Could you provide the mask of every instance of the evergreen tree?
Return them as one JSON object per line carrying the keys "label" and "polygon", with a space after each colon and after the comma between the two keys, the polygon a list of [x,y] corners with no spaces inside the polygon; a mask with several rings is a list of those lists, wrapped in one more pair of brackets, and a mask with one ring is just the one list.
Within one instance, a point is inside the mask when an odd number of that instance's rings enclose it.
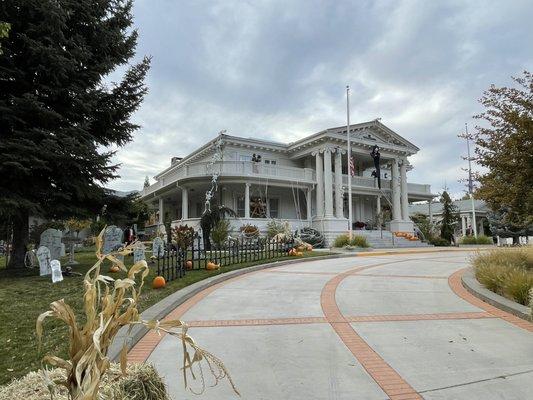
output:
{"label": "evergreen tree", "polygon": [[524,70],[522,76],[513,78],[516,85],[510,88],[491,86],[484,94],[480,101],[486,110],[476,117],[487,123],[479,126],[473,136],[476,145],[475,156],[475,161],[486,168],[487,172],[479,174],[480,189],[476,192],[476,197],[485,200],[494,212],[498,212],[504,209],[502,225],[513,226],[518,230],[531,230],[533,226],[533,74]]}
{"label": "evergreen tree", "polygon": [[459,219],[458,208],[454,204],[447,191],[444,191],[441,196],[440,201],[442,204],[441,236],[441,237],[449,242],[453,240],[455,228],[455,225]]}
{"label": "evergreen tree", "polygon": [[149,177],[147,176],[145,176],[144,186],[142,187],[146,188],[150,186],[150,184]]}
{"label": "evergreen tree", "polygon": [[116,177],[117,166],[112,163],[113,151],[108,149],[127,144],[138,126],[130,122],[130,117],[139,106],[147,90],[143,82],[149,67],[149,59],[145,58],[140,62],[128,67],[119,83],[105,84],[105,78],[118,67],[125,66],[134,55],[138,34],[132,27],[132,0],[3,0],[0,4],[0,20],[11,24],[9,36],[1,41],[3,53],[0,57],[0,181],[0,218],[9,217],[13,224],[13,243],[14,249],[9,268],[21,267],[28,238],[28,217],[33,214],[56,219],[87,215],[89,211],[96,213],[101,206],[102,185]]}

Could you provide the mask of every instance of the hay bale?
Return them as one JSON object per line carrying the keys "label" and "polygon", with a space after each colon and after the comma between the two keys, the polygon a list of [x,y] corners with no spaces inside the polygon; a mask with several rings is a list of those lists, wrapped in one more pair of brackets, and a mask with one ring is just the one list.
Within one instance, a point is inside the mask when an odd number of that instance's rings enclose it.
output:
{"label": "hay bale", "polygon": [[[112,366],[102,381],[99,394],[100,398],[104,400],[168,400],[165,384],[152,365],[148,364],[130,364],[128,368],[128,375],[122,378],[118,364]],[[43,375],[42,371],[35,371],[0,388],[0,400],[22,399],[27,400],[50,400],[50,393]],[[55,385],[53,400],[68,400],[68,393],[65,387],[60,385]],[[62,369],[57,368],[49,371],[49,377],[53,380],[65,379],[66,375]]]}

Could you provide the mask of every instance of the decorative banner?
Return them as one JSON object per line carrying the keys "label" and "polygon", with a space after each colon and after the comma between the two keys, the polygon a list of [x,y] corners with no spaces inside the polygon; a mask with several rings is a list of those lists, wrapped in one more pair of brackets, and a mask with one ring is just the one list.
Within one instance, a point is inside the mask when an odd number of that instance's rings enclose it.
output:
{"label": "decorative banner", "polygon": [[355,161],[353,155],[349,160],[349,172],[352,177],[356,176],[355,165]]}

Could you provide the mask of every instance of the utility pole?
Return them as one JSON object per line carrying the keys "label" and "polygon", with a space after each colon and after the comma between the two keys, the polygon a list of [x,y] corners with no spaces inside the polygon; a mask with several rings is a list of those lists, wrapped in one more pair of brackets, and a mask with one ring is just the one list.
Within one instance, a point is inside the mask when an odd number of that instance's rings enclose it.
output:
{"label": "utility pole", "polygon": [[472,138],[468,133],[468,126],[465,122],[465,134],[457,135],[460,137],[466,139],[467,147],[468,172],[468,191],[471,202],[472,212],[472,225],[474,236],[477,239],[477,228],[475,208],[475,203],[473,193],[473,186],[472,171],[471,162],[472,160],[470,152],[470,141]]}

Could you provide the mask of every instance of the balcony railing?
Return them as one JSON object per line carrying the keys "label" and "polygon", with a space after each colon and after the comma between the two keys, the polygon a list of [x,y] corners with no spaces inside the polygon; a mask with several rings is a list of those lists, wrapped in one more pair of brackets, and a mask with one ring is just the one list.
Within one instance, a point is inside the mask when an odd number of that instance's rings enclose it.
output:
{"label": "balcony railing", "polygon": [[315,183],[315,170],[308,168],[300,168],[288,166],[259,164],[247,161],[220,161],[213,164],[204,162],[188,164],[180,166],[161,177],[159,181],[148,187],[143,190],[143,196],[146,196],[175,182],[181,179],[197,177],[211,177],[214,173],[223,176],[230,176],[266,178],[306,183]]}
{"label": "balcony railing", "polygon": [[[316,183],[316,175],[314,170],[309,168],[300,168],[288,166],[259,164],[247,161],[220,161],[213,164],[205,162],[188,164],[180,166],[164,175],[156,182],[152,185],[144,189],[142,195],[146,196],[174,183],[179,180],[187,178],[202,177],[211,177],[214,173],[221,176],[252,177],[273,179],[304,183]],[[353,187],[376,188],[375,178],[356,176],[351,178]],[[408,193],[430,194],[430,185],[412,183],[408,183]],[[390,180],[381,179],[382,189],[390,189]],[[347,186],[348,182],[348,176],[343,174],[342,181],[343,186]]]}

